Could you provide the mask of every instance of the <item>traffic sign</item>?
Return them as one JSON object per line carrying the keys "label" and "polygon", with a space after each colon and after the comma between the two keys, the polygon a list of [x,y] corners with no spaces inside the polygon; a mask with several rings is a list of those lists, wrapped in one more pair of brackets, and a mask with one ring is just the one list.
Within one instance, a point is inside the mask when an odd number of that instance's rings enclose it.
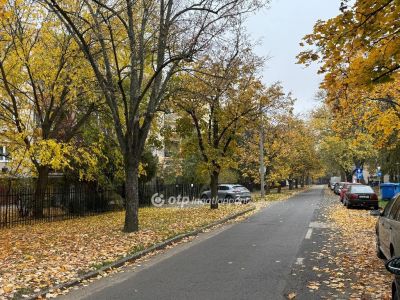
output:
{"label": "traffic sign", "polygon": [[356,178],[359,179],[363,179],[363,169],[359,168],[357,168],[356,171]]}

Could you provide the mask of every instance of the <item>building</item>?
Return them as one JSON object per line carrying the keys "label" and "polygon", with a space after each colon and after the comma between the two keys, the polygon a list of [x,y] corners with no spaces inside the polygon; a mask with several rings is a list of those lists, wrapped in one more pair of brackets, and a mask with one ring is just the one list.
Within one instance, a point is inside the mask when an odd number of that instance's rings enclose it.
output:
{"label": "building", "polygon": [[7,167],[9,160],[8,154],[5,146],[0,145],[0,170],[4,170],[5,171]]}

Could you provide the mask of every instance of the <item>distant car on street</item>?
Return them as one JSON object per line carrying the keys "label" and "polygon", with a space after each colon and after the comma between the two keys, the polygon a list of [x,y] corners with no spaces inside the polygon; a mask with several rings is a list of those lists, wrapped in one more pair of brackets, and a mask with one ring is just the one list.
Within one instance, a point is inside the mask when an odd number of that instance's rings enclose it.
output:
{"label": "distant car on street", "polygon": [[335,186],[335,184],[341,181],[341,177],[335,176],[336,177],[331,177],[329,183],[329,187],[333,190]]}
{"label": "distant car on street", "polygon": [[359,183],[352,183],[349,182],[345,183],[340,191],[339,196],[341,197],[339,198],[342,203],[345,195],[345,194],[349,188],[350,186],[355,185],[362,185]]}
{"label": "distant car on street", "polygon": [[379,207],[378,197],[374,191],[370,186],[364,185],[351,185],[345,194],[343,202],[347,208],[351,208],[356,206],[358,207],[362,207],[378,209]]}
{"label": "distant car on street", "polygon": [[[232,202],[239,201],[243,203],[247,203],[251,201],[251,194],[249,190],[243,186],[242,185],[234,184],[222,184],[218,186],[218,201],[221,202],[226,202],[230,203]],[[210,201],[211,197],[211,190],[206,190],[208,191],[204,191],[201,195],[201,199],[204,201]]]}
{"label": "distant car on street", "polygon": [[377,256],[382,259],[389,259],[394,256],[400,255],[400,194],[398,194],[392,198],[383,211],[378,219],[376,227],[376,244]]}
{"label": "distant car on street", "polygon": [[337,184],[336,182],[334,189],[334,193],[337,195],[339,195],[341,190],[346,183],[347,182],[338,182]]}

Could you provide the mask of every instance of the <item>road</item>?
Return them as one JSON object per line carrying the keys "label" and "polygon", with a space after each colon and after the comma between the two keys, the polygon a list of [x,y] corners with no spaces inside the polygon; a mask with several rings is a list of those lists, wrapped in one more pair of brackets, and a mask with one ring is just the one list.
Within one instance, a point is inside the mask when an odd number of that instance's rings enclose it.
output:
{"label": "road", "polygon": [[262,210],[246,220],[237,224],[223,227],[209,233],[200,234],[193,242],[179,245],[156,256],[135,269],[127,269],[122,272],[96,281],[86,287],[80,288],[60,298],[64,299],[190,299],[284,299],[284,294],[288,292],[288,284],[293,284],[293,277],[292,270],[297,265],[302,264],[302,258],[297,256],[303,244],[309,242],[313,235],[312,222],[315,212],[322,200],[323,191],[322,187],[313,187],[312,189],[297,195],[287,201],[277,202]]}

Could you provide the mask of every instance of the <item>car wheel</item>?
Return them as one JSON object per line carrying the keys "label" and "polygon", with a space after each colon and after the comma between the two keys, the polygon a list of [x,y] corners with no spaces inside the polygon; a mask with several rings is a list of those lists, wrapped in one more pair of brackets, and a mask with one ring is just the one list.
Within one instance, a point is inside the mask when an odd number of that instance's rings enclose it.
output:
{"label": "car wheel", "polygon": [[348,201],[346,207],[348,208],[346,209],[351,209],[352,207],[352,206]]}
{"label": "car wheel", "polygon": [[210,201],[206,195],[202,195],[201,199],[203,203],[209,203]]}

